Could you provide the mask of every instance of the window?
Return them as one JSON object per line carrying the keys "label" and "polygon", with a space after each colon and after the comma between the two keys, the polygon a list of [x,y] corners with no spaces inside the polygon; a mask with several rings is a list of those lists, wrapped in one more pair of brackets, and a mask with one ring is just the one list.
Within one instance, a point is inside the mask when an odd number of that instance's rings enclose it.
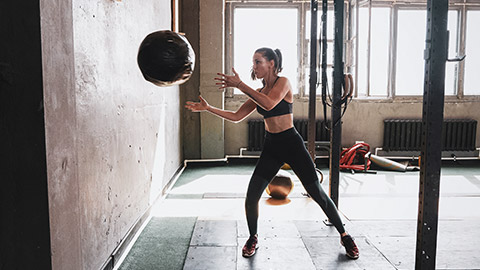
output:
{"label": "window", "polygon": [[[374,27],[369,27],[369,7],[361,7],[359,10],[359,42],[358,65],[359,65],[357,82],[358,81],[357,91],[359,96],[387,96],[388,84],[390,30],[390,8],[371,8],[371,25]],[[369,39],[369,30],[370,28],[370,42]]]}
{"label": "window", "polygon": [[[450,10],[448,14],[448,24],[447,28],[449,32],[449,43],[448,58],[453,58],[457,57],[458,53],[458,43],[456,42],[457,38],[458,31],[458,11],[454,10]],[[457,93],[456,88],[457,90],[456,81],[457,75],[456,75],[458,68],[458,62],[446,62],[445,85],[445,95],[456,95]]]}
{"label": "window", "polygon": [[[289,78],[294,93],[298,93],[297,77],[298,63],[298,10],[294,8],[236,8],[234,12],[234,26],[233,65],[243,81],[253,88],[262,88],[261,80],[251,81],[252,58],[255,50],[261,47],[269,47],[273,49],[279,48],[282,53],[282,65],[284,68],[281,75]],[[271,31],[260,31],[255,27],[262,24],[262,29],[268,28]],[[234,94],[241,94],[241,91],[236,88]]]}
{"label": "window", "polygon": [[[240,2],[227,0],[226,7],[227,34],[226,53],[226,69],[228,73],[233,66],[244,81],[252,87],[257,88],[261,87],[261,81],[254,81],[250,80],[253,53],[257,48],[264,47],[279,48],[282,52],[284,68],[281,75],[288,77],[292,85],[292,89],[297,98],[308,95],[310,71],[309,45],[310,31],[310,1],[304,1],[291,2],[287,1],[253,1],[245,0]],[[327,74],[331,81],[333,58],[333,11],[329,9],[328,24],[328,69]],[[237,89],[227,89],[226,97],[233,97],[237,95],[244,95]],[[268,32],[255,30],[255,25],[261,25],[264,30],[266,25],[270,29]],[[320,33],[321,21],[319,9],[318,33]]]}
{"label": "window", "polygon": [[398,13],[398,24],[396,66],[396,83],[395,94],[399,96],[404,95],[423,95],[423,90],[424,71],[425,67],[424,56],[426,30],[426,11],[422,10],[400,10]]}
{"label": "window", "polygon": [[[397,58],[396,73],[396,87],[395,91],[396,95],[423,95],[425,67],[424,55],[426,32],[426,16],[426,10],[398,10]],[[448,16],[448,29],[450,33],[449,46],[449,56],[456,56],[456,50],[457,16],[457,11],[449,11]],[[445,85],[445,95],[455,95],[455,75],[457,63],[451,62],[446,64]]]}
{"label": "window", "polygon": [[[304,81],[305,85],[304,89],[304,95],[307,96],[309,95],[310,85],[310,60],[311,44],[310,40],[311,36],[311,11],[307,10],[306,14],[305,27],[305,41],[307,44],[305,53],[303,69],[304,69]],[[334,19],[333,10],[329,9],[327,13],[327,32],[327,69],[326,73],[329,81],[333,73],[334,45],[334,33],[333,35]],[[318,72],[317,79],[319,84],[322,78],[321,77],[322,51],[321,46],[318,46],[322,36],[322,31],[323,27],[322,22],[322,10],[319,4],[319,9],[317,15],[317,52],[318,56],[317,61],[318,68]],[[317,95],[321,95],[321,89],[317,88]],[[332,83],[329,83],[331,91]]]}
{"label": "window", "polygon": [[[345,6],[344,53],[344,72],[354,73],[356,91],[355,98],[393,98],[398,97],[419,98],[423,96],[425,65],[424,55],[426,34],[426,0],[401,1],[383,0],[359,1],[349,1]],[[244,81],[256,89],[262,86],[260,81],[250,81],[251,60],[254,50],[261,47],[281,48],[284,62],[282,75],[288,77],[297,97],[308,96],[310,72],[310,1],[248,0],[227,0],[227,25],[231,25],[227,39],[227,70],[234,66]],[[464,62],[446,62],[445,87],[445,94],[462,98],[474,95],[480,95],[480,77],[476,71],[476,65],[480,60],[480,32],[475,29],[480,23],[480,11],[478,7],[480,0],[452,1],[448,15],[448,27],[449,35],[448,58],[459,58],[459,53],[464,51],[467,56]],[[333,70],[333,39],[334,17],[333,4],[330,3],[327,19],[327,64],[328,88],[332,88]],[[320,37],[322,8],[319,2],[318,17],[318,37]],[[267,26],[272,31],[260,32],[255,30],[255,25]],[[228,90],[227,96],[232,97],[236,94],[243,94],[237,90]],[[319,55],[317,64],[321,65],[321,51],[319,46],[317,51]],[[321,72],[318,77],[321,83]],[[466,18],[461,17],[466,14]]]}
{"label": "window", "polygon": [[466,52],[465,65],[464,93],[466,95],[480,95],[480,78],[478,70],[478,63],[480,63],[480,33],[478,29],[478,25],[480,25],[480,10],[469,10],[467,13],[466,36],[466,43],[465,48]]}

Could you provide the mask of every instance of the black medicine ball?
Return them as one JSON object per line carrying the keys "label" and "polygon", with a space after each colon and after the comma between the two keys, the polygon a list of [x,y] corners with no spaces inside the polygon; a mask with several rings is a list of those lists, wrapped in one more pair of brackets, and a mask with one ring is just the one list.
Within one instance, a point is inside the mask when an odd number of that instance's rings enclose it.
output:
{"label": "black medicine ball", "polygon": [[139,48],[137,59],[139,67],[145,79],[150,82],[158,86],[167,86],[181,84],[187,81],[193,73],[195,61],[195,54],[189,42],[184,36],[169,30],[164,30],[151,33],[145,37]]}

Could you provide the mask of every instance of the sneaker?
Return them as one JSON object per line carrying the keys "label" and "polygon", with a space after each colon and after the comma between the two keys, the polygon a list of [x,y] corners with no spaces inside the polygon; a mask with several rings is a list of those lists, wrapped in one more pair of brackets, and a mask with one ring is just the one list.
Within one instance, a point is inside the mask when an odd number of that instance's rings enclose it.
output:
{"label": "sneaker", "polygon": [[255,236],[250,236],[250,237],[247,241],[242,250],[242,256],[247,258],[253,256],[258,248],[257,242],[258,243],[257,235],[253,235]]}
{"label": "sneaker", "polygon": [[345,247],[347,256],[352,259],[358,259],[359,257],[359,251],[355,243],[353,238],[349,235],[344,235],[346,236],[341,237],[341,244]]}

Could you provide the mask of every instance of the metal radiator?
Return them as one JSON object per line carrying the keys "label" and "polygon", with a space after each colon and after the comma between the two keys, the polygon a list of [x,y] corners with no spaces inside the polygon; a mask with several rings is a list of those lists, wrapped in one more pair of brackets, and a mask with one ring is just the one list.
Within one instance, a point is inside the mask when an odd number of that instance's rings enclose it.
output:
{"label": "metal radiator", "polygon": [[265,130],[264,121],[262,120],[249,120],[248,123],[248,145],[247,150],[250,151],[261,151],[263,147],[263,142]]}
{"label": "metal radiator", "polygon": [[[421,151],[421,144],[422,120],[384,120],[384,131],[383,150],[388,151]],[[442,151],[474,151],[476,144],[477,121],[469,119],[445,119],[443,124],[442,135]]]}
{"label": "metal radiator", "polygon": [[[249,120],[248,125],[248,144],[247,151],[262,151],[263,147],[265,128],[263,120]],[[320,141],[324,142],[326,141],[330,141],[330,133],[325,127],[325,122],[318,120],[316,123],[316,142]],[[294,121],[294,125],[295,127],[302,137],[304,141],[308,141],[308,120],[300,119]],[[327,120],[327,126],[329,123]]]}

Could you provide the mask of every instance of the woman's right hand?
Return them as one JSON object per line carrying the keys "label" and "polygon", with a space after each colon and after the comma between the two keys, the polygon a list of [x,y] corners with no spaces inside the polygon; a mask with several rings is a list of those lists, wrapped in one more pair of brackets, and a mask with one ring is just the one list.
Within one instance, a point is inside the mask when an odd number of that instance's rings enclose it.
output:
{"label": "woman's right hand", "polygon": [[187,101],[185,107],[186,108],[193,112],[199,112],[206,111],[210,105],[206,102],[207,101],[200,96],[199,95],[200,102],[197,102]]}
{"label": "woman's right hand", "polygon": [[223,89],[229,87],[234,87],[238,88],[242,82],[239,76],[239,75],[233,67],[232,66],[232,71],[234,75],[228,75],[221,73],[217,73],[217,75],[221,77],[217,77],[213,79],[219,81],[216,85],[219,86],[219,89]]}

